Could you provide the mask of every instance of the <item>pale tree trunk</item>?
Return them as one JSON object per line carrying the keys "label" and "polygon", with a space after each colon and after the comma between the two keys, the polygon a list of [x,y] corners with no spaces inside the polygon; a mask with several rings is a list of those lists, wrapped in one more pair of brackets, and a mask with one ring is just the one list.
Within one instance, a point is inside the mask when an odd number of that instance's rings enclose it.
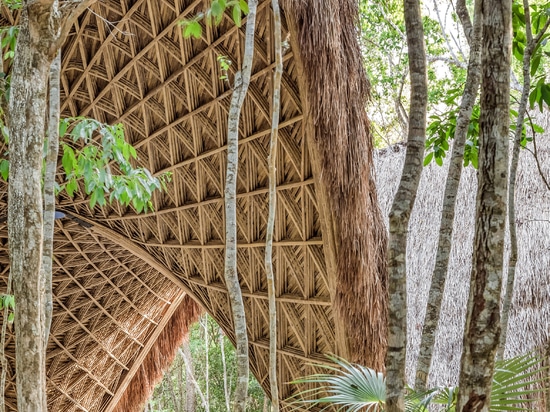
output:
{"label": "pale tree trunk", "polygon": [[279,401],[277,375],[277,324],[276,293],[274,275],[272,260],[274,225],[276,213],[276,204],[277,198],[276,187],[277,183],[276,162],[279,120],[280,110],[280,91],[283,66],[282,58],[281,19],[280,9],[278,0],[272,0],[272,4],[274,19],[274,43],[276,66],[274,75],[273,88],[272,117],[270,147],[268,162],[269,176],[269,209],[266,235],[265,264],[269,305],[269,374],[271,397],[272,402],[271,407],[272,412],[279,412]]}
{"label": "pale tree trunk", "polygon": [[511,34],[511,0],[483,0],[483,27],[481,105],[480,124],[478,188],[476,204],[476,221],[471,283],[467,312],[457,406],[457,411],[489,411],[490,395],[496,353],[500,332],[500,300],[502,280],[505,224],[508,177],[508,152]]}
{"label": "pale tree trunk", "polygon": [[[191,353],[189,342],[189,339],[186,339],[183,345],[183,363],[186,370],[186,390],[185,411],[188,412],[195,412],[196,406],[196,385],[193,383],[190,384],[194,378],[194,368]],[[187,371],[190,371],[190,375]]]}
{"label": "pale tree trunk", "polygon": [[[458,16],[461,22],[465,36],[469,44],[471,44],[471,40],[473,36],[474,28],[472,24],[466,4],[466,0],[457,0],[455,8]],[[477,6],[476,9],[477,12]]]}
{"label": "pale tree trunk", "polygon": [[205,406],[205,411],[209,412],[210,389],[209,382],[210,365],[209,362],[209,347],[210,345],[209,340],[208,321],[209,315],[205,314],[203,318],[202,318],[200,322],[204,329],[204,335],[205,357],[205,397],[206,401]]}
{"label": "pale tree trunk", "polygon": [[478,94],[480,78],[482,24],[481,15],[481,0],[476,0],[473,30],[471,35],[470,46],[470,53],[467,77],[456,125],[452,153],[446,183],[443,204],[435,266],[433,271],[422,335],[416,372],[415,389],[421,391],[426,389],[433,353],[436,331],[439,320],[451,248],[456,201],[462,170],[465,143],[473,107]]}
{"label": "pale tree trunk", "polygon": [[222,367],[223,375],[224,395],[226,410],[228,412],[230,412],[230,396],[227,375],[227,370],[225,352],[224,336],[223,332],[221,328],[219,328],[219,341],[221,353]]}
{"label": "pale tree trunk", "polygon": [[518,256],[518,249],[516,227],[515,200],[515,193],[517,170],[519,159],[523,125],[527,108],[531,82],[530,74],[531,64],[531,58],[535,48],[550,25],[550,20],[547,21],[545,25],[539,32],[535,38],[533,38],[531,27],[529,0],[523,0],[526,30],[527,44],[524,50],[523,61],[523,89],[517,112],[516,129],[513,142],[512,157],[510,164],[510,169],[508,195],[508,220],[510,240],[510,252],[506,285],[506,290],[502,306],[501,332],[497,354],[497,359],[502,359],[504,355],[508,328],[510,309],[513,295],[516,267]]}
{"label": "pale tree trunk", "polygon": [[205,411],[209,411],[209,404],[197,381],[196,380],[192,366],[192,361],[189,353],[188,355],[180,349],[178,351],[184,362],[186,370],[186,375],[188,383],[190,382],[201,399],[201,403]]}
{"label": "pale tree trunk", "polygon": [[400,183],[389,215],[389,248],[388,252],[389,292],[388,349],[386,359],[387,393],[386,406],[388,412],[399,412],[404,410],[405,367],[407,335],[406,257],[408,224],[416,196],[422,170],[425,141],[427,100],[427,86],[426,63],[423,26],[419,0],[405,0],[404,4],[411,85],[409,123],[406,156]]}
{"label": "pale tree trunk", "polygon": [[43,238],[42,271],[42,278],[44,290],[44,315],[45,317],[44,340],[45,350],[47,346],[52,318],[53,303],[52,298],[52,273],[53,251],[54,223],[55,215],[55,175],[57,167],[57,162],[59,142],[60,98],[60,79],[61,55],[59,51],[50,68],[49,83],[49,105],[48,140],[44,179],[44,215]]}
{"label": "pale tree trunk", "polygon": [[236,73],[234,86],[228,116],[227,156],[227,168],[225,190],[224,194],[225,202],[226,236],[225,271],[225,280],[232,312],[233,323],[236,345],[237,381],[235,392],[233,408],[234,412],[245,412],[248,388],[249,372],[249,364],[248,341],[245,311],[237,270],[237,233],[236,200],[238,157],[239,120],[242,106],[249,86],[251,73],[254,48],[254,38],[256,18],[257,0],[249,0],[249,13],[247,18],[243,61],[241,70]]}
{"label": "pale tree trunk", "polygon": [[[172,403],[172,412],[180,412],[179,403],[179,402],[174,389],[174,385],[172,381],[172,379],[168,379],[166,383],[168,386],[168,390]],[[168,373],[171,375],[170,371]]]}

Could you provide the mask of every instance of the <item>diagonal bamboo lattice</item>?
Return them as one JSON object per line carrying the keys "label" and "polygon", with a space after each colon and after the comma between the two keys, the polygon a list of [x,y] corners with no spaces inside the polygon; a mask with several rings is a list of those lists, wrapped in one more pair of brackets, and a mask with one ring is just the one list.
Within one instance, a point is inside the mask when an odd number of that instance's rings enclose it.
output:
{"label": "diagonal bamboo lattice", "polygon": [[[231,88],[221,77],[217,57],[221,55],[231,60],[230,81],[241,59],[245,28],[237,28],[227,15],[218,27],[204,26],[202,39],[184,41],[178,22],[206,9],[207,0],[98,0],[74,25],[63,51],[61,91],[64,116],[89,116],[104,122],[123,122],[128,140],[138,149],[139,163],[156,174],[173,173],[167,192],[154,194],[154,212],[144,215],[118,205],[91,210],[84,195],[59,198],[58,208],[68,217],[56,221],[54,273],[54,314],[47,358],[49,411],[137,412],[164,368],[168,366],[189,325],[200,311],[194,300],[210,313],[233,340],[232,324],[223,277],[224,245],[223,198],[227,117]],[[384,263],[371,259],[384,244],[383,236],[374,241],[372,256],[356,234],[373,232],[376,196],[368,191],[370,162],[364,132],[364,102],[354,94],[353,83],[362,73],[360,55],[355,56],[353,16],[346,19],[336,14],[349,13],[355,0],[284,0],[288,21],[283,20],[285,35],[290,31],[290,48],[285,52],[277,171],[278,197],[274,251],[278,317],[278,350],[280,395],[284,410],[290,410],[287,400],[299,388],[286,384],[294,378],[317,372],[311,361],[325,361],[324,353],[347,354],[341,317],[361,313],[347,325],[370,323],[366,339],[359,327],[351,328],[352,342],[383,347],[385,317],[383,310],[384,280],[372,274]],[[263,258],[267,210],[267,156],[269,141],[273,66],[272,21],[269,0],[262,0],[259,7],[255,55],[251,87],[242,112],[238,190],[238,267],[247,310],[252,371],[268,394],[268,308]],[[547,342],[546,305],[534,308],[528,293],[522,290],[513,319],[515,330],[535,319],[527,332],[518,331],[510,350],[515,353],[526,335],[536,343]],[[455,297],[450,295],[454,308],[444,310],[454,334],[444,329],[435,382],[447,384],[456,370],[461,332]],[[431,261],[418,253],[424,266],[410,265],[412,295],[417,300],[409,309],[409,328],[416,330],[425,296],[418,292]],[[392,183],[397,182],[402,157],[380,156],[378,167],[381,203],[389,205]],[[0,182],[0,292],[5,291],[9,269],[6,226],[7,185]],[[9,329],[6,346],[9,364],[6,390],[8,410],[17,410],[15,391],[14,334]],[[547,237],[540,236],[535,268],[546,274]],[[351,269],[339,304],[334,304],[338,269]],[[310,74],[323,69],[307,62],[325,62],[331,69],[324,77]],[[1,25],[12,25],[17,22],[3,5]],[[460,252],[455,264],[466,271],[469,252]],[[426,252],[424,235],[413,235],[416,245]],[[415,221],[416,231],[432,221],[431,216]],[[548,282],[539,276],[535,290],[547,290]],[[320,26],[308,39],[308,23]],[[352,176],[351,183],[337,191],[339,183]],[[454,272],[467,285],[467,273]],[[431,213],[436,207],[431,203],[422,213]],[[384,359],[383,352],[365,355]],[[314,82],[318,79],[334,78],[333,82]],[[413,355],[417,334],[412,333]],[[378,286],[368,289],[370,278]]]}
{"label": "diagonal bamboo lattice", "polygon": [[[63,49],[61,84],[62,116],[88,116],[108,123],[123,122],[127,139],[137,148],[139,163],[158,175],[169,171],[172,175],[167,191],[153,195],[154,212],[138,215],[132,207],[112,206],[91,209],[82,192],[73,199],[61,195],[57,207],[67,217],[56,221],[54,273],[54,315],[47,359],[49,411],[131,411],[144,400],[153,382],[144,382],[168,364],[175,347],[198,311],[184,296],[189,295],[214,317],[232,341],[232,323],[224,282],[224,230],[223,200],[227,115],[231,90],[229,82],[224,80],[216,57],[224,56],[232,62],[228,77],[231,81],[242,58],[245,29],[236,27],[228,14],[217,27],[205,25],[201,39],[184,40],[178,22],[206,9],[206,0],[105,0],[96,2],[75,24]],[[280,396],[284,403],[296,390],[288,381],[318,371],[309,362],[326,360],[324,354],[338,352],[339,339],[330,298],[334,279],[330,278],[314,169],[306,135],[299,67],[295,60],[295,49],[285,51],[277,166],[278,199],[274,241],[274,261],[278,316],[278,349]],[[247,314],[252,372],[268,394],[268,308],[264,262],[268,178],[267,163],[269,141],[274,60],[270,1],[260,1],[252,79],[241,119],[238,185],[238,265]],[[14,355],[14,336],[10,331],[6,347],[9,358],[7,393],[9,409],[16,410]],[[9,268],[5,219],[0,225],[0,287],[5,290]],[[1,187],[0,217],[6,216],[6,184]],[[4,11],[4,24],[13,24],[11,16]],[[283,20],[285,36],[289,29]]]}

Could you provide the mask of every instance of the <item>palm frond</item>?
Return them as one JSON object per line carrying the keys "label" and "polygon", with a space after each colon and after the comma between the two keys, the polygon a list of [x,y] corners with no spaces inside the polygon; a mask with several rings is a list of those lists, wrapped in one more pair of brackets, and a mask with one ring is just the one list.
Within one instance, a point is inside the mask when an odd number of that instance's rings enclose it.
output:
{"label": "palm frond", "polygon": [[548,380],[548,375],[540,373],[548,370],[548,367],[542,366],[543,358],[533,353],[528,354],[515,357],[497,362],[493,379],[493,385],[491,393],[491,412],[510,411],[528,411],[533,410],[533,403],[539,401],[543,395],[545,390],[541,383]]}
{"label": "palm frond", "polygon": [[320,384],[317,388],[301,392],[299,396],[312,395],[318,399],[302,400],[303,403],[325,404],[337,406],[350,412],[363,411],[373,412],[382,411],[386,395],[385,379],[383,374],[366,367],[352,364],[341,358],[328,356],[339,368],[325,365],[315,365],[334,373],[311,375],[297,380],[292,383],[309,384]]}
{"label": "palm frond", "polygon": [[[316,384],[315,388],[302,391],[294,398],[301,397],[293,403],[303,409],[305,403],[314,406],[326,405],[325,409],[335,405],[341,411],[356,412],[360,411],[377,412],[384,410],[386,395],[386,383],[383,374],[361,365],[352,364],[340,357],[328,356],[334,365],[315,365],[325,369],[327,373],[314,374],[297,380],[291,383],[298,384]],[[544,393],[545,383],[550,378],[546,372],[548,367],[543,366],[543,358],[532,353],[497,362],[495,368],[491,398],[490,412],[515,411],[533,411],[533,403],[539,401]],[[410,412],[427,412],[430,404],[442,404],[445,412],[454,412],[459,388],[453,387],[440,387],[421,392],[408,387],[405,399],[405,411]]]}

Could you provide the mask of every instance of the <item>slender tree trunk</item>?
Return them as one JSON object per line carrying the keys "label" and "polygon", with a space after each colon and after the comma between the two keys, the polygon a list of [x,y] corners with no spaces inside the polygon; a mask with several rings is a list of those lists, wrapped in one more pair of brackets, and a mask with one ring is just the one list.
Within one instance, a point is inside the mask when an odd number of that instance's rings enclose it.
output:
{"label": "slender tree trunk", "polygon": [[249,0],[249,13],[247,18],[244,53],[242,69],[236,73],[234,87],[229,110],[228,121],[227,154],[227,166],[225,194],[226,243],[225,266],[225,280],[232,313],[236,344],[237,379],[233,408],[235,412],[245,412],[248,388],[249,370],[248,338],[247,333],[245,310],[237,270],[237,233],[236,200],[238,157],[239,120],[242,106],[249,86],[254,52],[254,38],[256,18],[257,0]]}
{"label": "slender tree trunk", "polygon": [[193,382],[194,378],[194,369],[192,357],[188,338],[186,339],[183,345],[183,354],[182,358],[184,367],[186,370],[186,393],[185,412],[195,412],[196,406],[196,386]]}
{"label": "slender tree trunk", "polygon": [[[168,391],[172,402],[172,406],[171,411],[174,412],[180,412],[179,403],[175,393],[174,386],[172,380],[173,379],[168,379],[166,383],[168,386]],[[169,374],[171,375],[170,371]]]}
{"label": "slender tree trunk", "polygon": [[387,382],[387,395],[386,404],[388,412],[400,412],[404,410],[405,364],[406,355],[407,335],[406,258],[408,224],[416,196],[422,170],[425,141],[427,100],[427,86],[426,63],[423,26],[419,0],[405,0],[404,4],[411,84],[410,110],[406,157],[400,183],[390,212],[389,223],[389,251],[388,258],[389,280],[389,301],[388,350],[386,360]]}
{"label": "slender tree trunk", "polygon": [[[458,16],[461,22],[463,29],[464,33],[468,43],[470,44],[473,36],[474,29],[466,4],[466,0],[457,0],[455,9]],[[477,12],[477,6],[476,9]]]}
{"label": "slender tree trunk", "polygon": [[523,0],[526,30],[527,44],[524,51],[523,62],[523,89],[517,112],[516,127],[514,135],[512,154],[512,158],[510,164],[509,187],[508,192],[508,220],[510,239],[510,245],[511,249],[508,264],[508,269],[505,295],[503,300],[501,324],[501,333],[497,355],[497,359],[503,359],[507,337],[510,310],[513,294],[516,268],[518,257],[518,249],[516,229],[515,198],[516,179],[518,166],[523,126],[528,103],[531,81],[530,72],[532,55],[535,48],[549,27],[550,21],[549,19],[534,39],[533,37],[531,27],[529,0]]}
{"label": "slender tree trunk", "polygon": [[44,312],[45,316],[44,343],[46,350],[51,326],[53,305],[52,296],[52,273],[53,251],[54,224],[55,214],[55,176],[57,165],[59,142],[60,98],[60,82],[61,54],[59,51],[50,68],[49,83],[49,106],[48,141],[46,160],[46,167],[44,177],[44,215],[43,238],[42,271],[42,277],[44,284]]}
{"label": "slender tree trunk", "polygon": [[481,105],[480,124],[478,188],[476,204],[476,222],[472,273],[460,374],[457,411],[489,411],[490,395],[495,358],[500,332],[500,300],[502,280],[508,174],[509,95],[510,89],[511,34],[511,0],[483,0],[483,27]]}
{"label": "slender tree trunk", "polygon": [[227,370],[225,352],[224,334],[221,328],[219,328],[219,341],[221,353],[222,367],[223,375],[224,395],[226,410],[227,412],[231,412],[230,407],[230,396],[227,375]]}
{"label": "slender tree trunk", "polygon": [[442,216],[440,225],[439,240],[435,265],[432,277],[422,335],[416,372],[415,389],[421,391],[426,389],[433,353],[436,331],[439,320],[451,248],[456,201],[462,170],[465,143],[473,107],[478,94],[480,78],[482,24],[481,13],[481,0],[476,0],[475,7],[474,26],[470,43],[470,53],[467,77],[456,125],[452,152],[443,201]]}
{"label": "slender tree trunk", "polygon": [[194,372],[192,366],[192,361],[190,355],[191,354],[187,354],[180,349],[179,348],[179,353],[183,360],[185,365],[187,381],[191,383],[195,389],[196,392],[199,396],[201,400],[201,403],[205,411],[209,411],[209,405],[207,399],[201,389],[194,375]]}
{"label": "slender tree trunk", "polygon": [[269,374],[271,397],[272,402],[271,405],[272,412],[277,412],[279,409],[279,401],[277,375],[277,322],[276,293],[274,275],[272,260],[274,225],[276,213],[276,206],[277,196],[276,189],[277,181],[276,166],[278,133],[280,109],[280,91],[283,66],[282,55],[281,14],[278,0],[272,0],[272,4],[274,19],[274,44],[276,64],[273,85],[272,119],[271,130],[270,149],[268,161],[269,177],[269,209],[266,236],[265,261],[265,266],[267,278],[267,285],[269,304],[269,333],[270,337],[269,348]]}
{"label": "slender tree trunk", "polygon": [[209,348],[210,344],[209,340],[208,321],[209,315],[205,314],[201,321],[202,326],[203,324],[204,332],[205,358],[205,401],[206,399],[205,408],[206,412],[209,412],[210,408],[209,406],[210,396],[210,387],[209,383],[210,379],[209,378],[210,373],[209,354]]}

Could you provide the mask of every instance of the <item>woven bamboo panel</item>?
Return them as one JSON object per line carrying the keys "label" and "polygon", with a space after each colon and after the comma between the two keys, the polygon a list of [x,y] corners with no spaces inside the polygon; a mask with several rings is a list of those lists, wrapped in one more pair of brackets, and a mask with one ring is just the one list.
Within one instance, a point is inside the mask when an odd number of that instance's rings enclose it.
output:
{"label": "woven bamboo panel", "polygon": [[[202,39],[184,40],[178,22],[206,9],[206,2],[179,0],[102,0],[85,13],[74,26],[63,49],[61,85],[62,116],[89,116],[104,122],[123,122],[128,140],[138,149],[139,163],[157,175],[170,171],[173,176],[166,192],[153,195],[154,212],[141,214],[120,205],[91,209],[85,196],[61,197],[58,208],[74,217],[57,221],[54,285],[55,307],[52,335],[48,348],[49,409],[53,411],[111,411],[131,376],[137,356],[148,348],[170,315],[173,304],[186,291],[209,312],[233,341],[234,336],[224,279],[224,191],[227,117],[231,90],[229,82],[222,80],[217,56],[226,56],[232,63],[228,77],[232,79],[242,58],[245,33],[226,16],[218,27],[204,26]],[[287,382],[316,370],[307,363],[326,360],[322,354],[335,352],[335,338],[319,213],[308,150],[302,123],[302,110],[292,49],[285,54],[277,168],[278,196],[274,250],[278,320],[278,349],[280,398],[287,399],[295,389]],[[268,185],[267,168],[274,59],[270,1],[260,1],[252,79],[243,108],[240,129],[238,192],[238,269],[246,307],[252,372],[269,394],[268,363],[268,308],[264,261]],[[5,223],[1,235],[2,258],[0,269],[5,283],[8,271]],[[9,371],[9,395],[14,403],[13,366]],[[13,335],[6,346],[13,359]]]}

